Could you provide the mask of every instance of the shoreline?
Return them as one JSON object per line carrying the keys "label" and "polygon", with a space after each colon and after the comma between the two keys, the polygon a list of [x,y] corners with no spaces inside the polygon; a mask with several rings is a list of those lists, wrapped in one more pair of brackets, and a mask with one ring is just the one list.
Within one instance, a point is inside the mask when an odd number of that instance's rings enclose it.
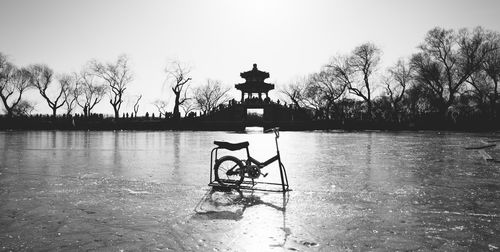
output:
{"label": "shoreline", "polygon": [[173,119],[155,118],[65,118],[38,118],[23,117],[19,118],[0,118],[0,130],[6,131],[11,130],[16,130],[21,131],[28,130],[48,130],[79,131],[83,130],[100,131],[128,130],[147,131],[175,130],[182,131],[244,131],[246,127],[262,127],[265,129],[279,126],[282,131],[303,131],[326,130],[359,131],[367,131],[371,130],[384,131],[433,131],[481,132],[498,132],[500,127],[494,125],[500,125],[500,122],[479,120],[456,123],[447,121],[429,121],[414,123],[397,123],[374,121],[351,120],[342,122],[335,120],[299,121],[262,121],[258,122],[232,121],[219,121],[209,120],[202,118],[184,118],[178,121]]}

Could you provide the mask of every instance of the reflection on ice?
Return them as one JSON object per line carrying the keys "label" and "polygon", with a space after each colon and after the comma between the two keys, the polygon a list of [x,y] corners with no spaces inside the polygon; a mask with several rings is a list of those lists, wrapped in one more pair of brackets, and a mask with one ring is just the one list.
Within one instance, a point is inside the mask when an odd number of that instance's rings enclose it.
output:
{"label": "reflection on ice", "polygon": [[193,218],[206,221],[213,220],[228,220],[237,221],[237,224],[218,223],[222,225],[230,225],[233,227],[229,235],[232,237],[231,243],[246,251],[266,251],[272,248],[284,248],[288,237],[292,232],[290,228],[286,226],[286,208],[289,198],[289,193],[267,193],[252,191],[230,190],[222,190],[212,189],[206,193],[195,208],[196,213]]}
{"label": "reflection on ice", "polygon": [[[250,207],[260,205],[269,207],[284,213],[286,210],[286,205],[289,199],[289,193],[277,193],[276,195],[282,196],[282,202],[274,202],[277,196],[271,198],[269,194],[248,190],[226,189],[214,187],[206,193],[195,208],[197,215],[207,216],[207,218],[241,220],[246,209]],[[269,202],[262,199],[263,198],[269,200]],[[237,219],[233,217],[237,215]]]}

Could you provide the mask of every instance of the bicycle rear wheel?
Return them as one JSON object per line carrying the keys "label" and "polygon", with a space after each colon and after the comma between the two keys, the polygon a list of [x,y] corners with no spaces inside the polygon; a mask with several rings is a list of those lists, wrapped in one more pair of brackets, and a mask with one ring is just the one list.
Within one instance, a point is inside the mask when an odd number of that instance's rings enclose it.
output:
{"label": "bicycle rear wheel", "polygon": [[225,186],[235,185],[238,186],[243,182],[244,178],[244,166],[242,162],[237,158],[233,156],[224,156],[216,161],[214,167],[215,179],[220,185]]}

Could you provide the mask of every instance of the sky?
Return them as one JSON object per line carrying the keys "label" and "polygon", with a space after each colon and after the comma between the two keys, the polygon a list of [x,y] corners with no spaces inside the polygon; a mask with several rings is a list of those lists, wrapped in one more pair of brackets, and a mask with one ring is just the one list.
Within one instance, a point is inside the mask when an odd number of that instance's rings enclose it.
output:
{"label": "sky", "polygon": [[[165,68],[173,59],[191,67],[192,87],[205,84],[207,79],[216,79],[228,86],[243,82],[238,74],[252,69],[252,64],[257,63],[259,69],[270,73],[269,83],[274,83],[278,89],[297,78],[318,71],[334,55],[349,53],[355,47],[365,42],[375,43],[382,51],[381,70],[393,64],[400,58],[408,57],[415,52],[429,30],[437,26],[450,29],[471,28],[479,26],[500,32],[500,23],[497,15],[500,8],[500,0],[422,0],[418,1],[400,0],[191,0],[17,0],[0,0],[0,52],[7,55],[11,61],[18,66],[40,63],[46,64],[58,74],[77,72],[91,59],[106,62],[115,61],[119,55],[125,54],[129,57],[134,78],[126,92],[122,112],[131,112],[133,107],[132,97],[142,94],[139,114],[155,112],[152,102],[158,99],[173,100],[166,78]],[[36,102],[36,113],[49,113],[49,107],[33,89],[26,95],[26,99]],[[104,99],[93,112],[112,114],[112,106]],[[278,91],[271,91],[269,95],[275,99],[280,99]],[[239,94],[233,87],[231,95],[238,100]]]}

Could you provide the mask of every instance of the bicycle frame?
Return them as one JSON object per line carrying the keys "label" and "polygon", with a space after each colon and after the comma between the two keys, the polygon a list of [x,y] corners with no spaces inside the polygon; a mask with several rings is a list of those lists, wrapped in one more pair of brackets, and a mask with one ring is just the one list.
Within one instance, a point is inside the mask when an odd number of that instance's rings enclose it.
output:
{"label": "bicycle frame", "polygon": [[249,164],[253,164],[257,165],[259,169],[261,169],[278,160],[280,164],[281,163],[279,154],[277,154],[277,155],[269,159],[264,162],[260,162],[257,160],[250,156],[249,155],[246,163],[247,167]]}
{"label": "bicycle frame", "polygon": [[255,159],[250,155],[248,147],[246,148],[247,154],[247,158],[246,162],[247,168],[250,164],[254,164],[257,165],[259,169],[261,169],[276,161],[277,160],[279,161],[280,167],[282,165],[279,151],[279,147],[277,139],[279,138],[279,134],[277,130],[278,129],[273,129],[276,135],[275,140],[277,154],[269,159],[263,162],[261,162]]}
{"label": "bicycle frame", "polygon": [[[245,169],[247,169],[253,164],[257,166],[260,173],[260,170],[276,161],[278,161],[279,168],[280,172],[281,183],[260,182],[258,183],[276,185],[281,185],[282,189],[281,193],[282,192],[290,191],[286,172],[285,168],[281,160],[279,149],[278,141],[279,135],[279,128],[273,128],[267,131],[268,132],[272,131],[275,133],[276,155],[263,162],[258,161],[250,155],[248,146],[246,148],[247,160],[244,161]],[[212,149],[211,153],[210,170],[210,181],[209,185],[216,186],[217,184],[212,180],[213,168],[213,161],[217,160],[218,152],[220,148],[216,147],[217,148]],[[252,177],[252,190],[255,185],[254,179]],[[254,190],[275,191],[273,190],[256,189]],[[245,181],[242,183],[250,183]]]}

